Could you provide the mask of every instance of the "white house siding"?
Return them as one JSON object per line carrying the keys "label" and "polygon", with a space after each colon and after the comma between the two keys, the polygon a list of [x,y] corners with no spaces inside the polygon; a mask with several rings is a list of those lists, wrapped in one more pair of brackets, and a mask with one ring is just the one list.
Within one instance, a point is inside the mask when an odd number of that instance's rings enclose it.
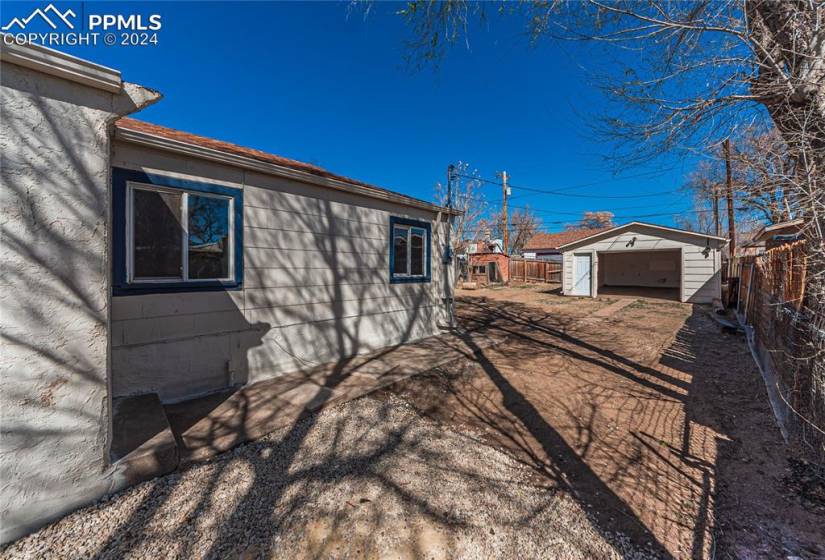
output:
{"label": "white house siding", "polygon": [[[117,117],[131,112],[158,96],[128,83],[119,91],[119,74],[73,59],[61,58],[44,49],[15,48],[10,52],[5,45],[0,70],[0,186],[0,255],[3,288],[0,292],[0,451],[0,542],[6,542],[103,495],[117,486],[108,459],[110,411],[107,371],[109,348],[107,321],[109,312],[108,235],[109,124]],[[114,92],[76,82],[88,71],[112,77]],[[55,76],[65,64],[71,66],[70,79]],[[16,53],[27,66],[6,62]]]}
{"label": "white house siding", "polygon": [[[613,235],[602,235],[591,241],[585,240],[565,248],[563,256],[563,293],[571,294],[573,281],[573,253],[592,253],[594,260],[593,278],[600,279],[598,254],[605,252],[634,252],[668,250],[676,249],[681,251],[681,261],[682,279],[681,300],[694,303],[710,303],[715,298],[719,298],[721,293],[720,263],[721,264],[720,241],[713,238],[705,238],[676,231],[661,230],[640,225],[627,230],[622,230]],[[705,256],[706,243],[710,245],[710,251]],[[599,283],[595,281],[594,288]]]}
{"label": "white house siding", "polygon": [[[288,372],[436,334],[439,324],[446,323],[444,268],[441,259],[447,222],[443,215],[438,222],[435,213],[156,150],[117,141],[113,165],[244,189],[244,278],[242,290],[232,291],[122,296],[113,298],[112,327],[112,360],[113,392],[115,396],[152,391],[169,401],[245,382],[254,382]],[[432,283],[390,284],[389,279],[389,222],[391,215],[429,221],[434,229],[431,250]]]}

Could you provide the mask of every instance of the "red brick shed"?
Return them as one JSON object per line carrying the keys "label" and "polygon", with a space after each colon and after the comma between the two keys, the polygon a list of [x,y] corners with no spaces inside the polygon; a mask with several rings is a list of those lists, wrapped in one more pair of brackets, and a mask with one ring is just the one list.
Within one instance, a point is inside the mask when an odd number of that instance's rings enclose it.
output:
{"label": "red brick shed", "polygon": [[469,281],[478,283],[480,285],[485,285],[493,283],[508,283],[510,269],[509,265],[510,259],[508,255],[501,253],[483,252],[485,253],[473,253],[469,255],[468,270]]}

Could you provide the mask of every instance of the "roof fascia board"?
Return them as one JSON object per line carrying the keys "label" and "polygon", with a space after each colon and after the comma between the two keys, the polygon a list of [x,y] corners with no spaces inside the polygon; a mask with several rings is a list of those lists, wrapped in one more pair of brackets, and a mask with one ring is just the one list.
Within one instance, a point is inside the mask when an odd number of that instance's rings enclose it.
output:
{"label": "roof fascia board", "polygon": [[602,236],[609,236],[615,234],[620,231],[635,226],[639,226],[698,237],[712,239],[727,243],[728,240],[725,238],[707,234],[703,234],[680,229],[641,222],[634,221],[627,224],[620,225],[608,230],[602,231],[581,239],[559,246],[558,250],[564,250]]}
{"label": "roof fascia board", "polygon": [[9,34],[0,34],[4,38],[0,42],[0,60],[88,86],[113,93],[119,93],[122,89],[122,79],[119,71],[97,64],[39,45],[27,45],[7,44],[5,38]]}
{"label": "roof fascia board", "polygon": [[454,215],[460,215],[460,211],[409,198],[389,192],[379,191],[344,181],[320,176],[271,163],[263,162],[250,158],[142,132],[117,127],[116,138],[122,141],[218,162],[268,174],[282,177],[331,189],[343,191],[367,197],[435,212],[441,212]]}
{"label": "roof fascia board", "polygon": [[728,238],[713,235],[690,231],[682,229],[641,222],[632,222],[625,225],[628,226],[634,225],[648,227],[656,229],[698,237],[704,238],[708,238],[726,242]]}

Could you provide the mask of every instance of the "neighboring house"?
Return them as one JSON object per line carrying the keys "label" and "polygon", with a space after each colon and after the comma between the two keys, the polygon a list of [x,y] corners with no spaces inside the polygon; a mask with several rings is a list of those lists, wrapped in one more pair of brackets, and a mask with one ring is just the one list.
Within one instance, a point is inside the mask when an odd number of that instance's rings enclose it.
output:
{"label": "neighboring house", "polygon": [[802,232],[804,225],[804,219],[799,219],[767,225],[755,232],[749,245],[761,248],[763,252],[770,249],[790,243],[802,238]]}
{"label": "neighboring house", "polygon": [[122,81],[119,72],[45,48],[2,45],[2,215],[4,285],[0,323],[2,338],[2,441],[0,445],[0,541],[9,541],[56,517],[131,483],[111,457],[113,397],[155,392],[163,402],[178,400],[433,335],[449,320],[452,271],[445,242],[455,211],[334,174],[321,168],[263,152],[130,119],[117,119],[159,99],[158,93]]}
{"label": "neighboring house", "polygon": [[[764,254],[766,250],[791,243],[803,237],[804,220],[797,219],[779,223],[766,225],[754,231],[743,234],[738,234],[736,252],[736,258],[750,257]],[[727,251],[723,255],[723,260],[728,258]]]}
{"label": "neighboring house", "polygon": [[671,298],[683,302],[708,303],[721,298],[721,250],[728,242],[724,238],[641,222],[634,222],[605,230],[560,246],[563,257],[563,295],[596,297],[600,293],[614,291],[618,293],[635,290]]}
{"label": "neighboring house", "polygon": [[577,229],[565,231],[557,233],[537,233],[526,243],[523,249],[523,258],[528,259],[546,260],[562,262],[562,253],[559,248],[563,245],[588,237],[597,233],[611,229],[609,226],[604,228]]}

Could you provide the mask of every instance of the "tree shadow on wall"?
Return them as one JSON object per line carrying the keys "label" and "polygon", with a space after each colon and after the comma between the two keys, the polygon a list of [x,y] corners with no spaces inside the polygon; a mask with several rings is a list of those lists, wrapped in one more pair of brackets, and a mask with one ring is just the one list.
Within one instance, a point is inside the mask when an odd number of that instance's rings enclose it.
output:
{"label": "tree shadow on wall", "polygon": [[[371,430],[352,441],[331,447],[325,466],[296,477],[293,473],[304,443],[315,427],[318,418],[312,414],[337,396],[337,390],[365,373],[370,364],[388,356],[406,343],[430,335],[439,316],[435,306],[443,305],[431,284],[388,284],[388,221],[376,207],[351,205],[344,194],[326,199],[301,196],[302,186],[278,185],[287,192],[246,189],[246,213],[256,215],[255,223],[246,223],[243,320],[238,327],[268,325],[268,329],[256,333],[255,344],[242,344],[247,387],[202,398],[203,410],[187,416],[178,405],[166,406],[183,447],[189,446],[195,451],[189,459],[198,460],[198,449],[211,455],[277,428],[281,437],[266,444],[271,461],[244,461],[244,466],[219,460],[191,502],[192,520],[214,506],[215,493],[224,480],[241,468],[249,482],[226,511],[206,555],[221,556],[252,545],[269,547],[278,536],[276,529],[305,504],[307,496],[292,496],[292,489],[341,471],[340,476],[378,480],[390,493],[437,524],[454,523],[441,512],[431,511],[427,500],[383,479],[380,471],[360,472],[367,466],[402,447],[412,452],[420,446],[397,429],[364,456],[353,454],[352,445],[376,436]],[[124,544],[151,540],[153,519],[163,515],[164,503],[176,491],[167,482],[146,495],[141,506],[112,533],[112,538],[98,549],[97,557],[115,556]],[[197,542],[187,542],[184,557],[196,553]],[[273,371],[291,372],[270,380],[265,378]],[[381,528],[380,519],[375,521],[375,531]],[[368,359],[357,356],[373,351]],[[269,504],[262,512],[261,499]],[[342,418],[342,431],[349,420]]]}
{"label": "tree shadow on wall", "polygon": [[68,85],[65,81],[4,63],[2,74],[2,150],[0,168],[2,179],[2,219],[0,223],[0,254],[2,281],[0,338],[3,347],[0,386],[3,438],[0,453],[0,476],[4,481],[1,517],[4,532],[16,533],[100,495],[106,490],[108,424],[107,361],[107,285],[106,277],[108,128],[117,113],[131,113],[143,92],[127,84],[128,93],[116,95],[90,88]]}

